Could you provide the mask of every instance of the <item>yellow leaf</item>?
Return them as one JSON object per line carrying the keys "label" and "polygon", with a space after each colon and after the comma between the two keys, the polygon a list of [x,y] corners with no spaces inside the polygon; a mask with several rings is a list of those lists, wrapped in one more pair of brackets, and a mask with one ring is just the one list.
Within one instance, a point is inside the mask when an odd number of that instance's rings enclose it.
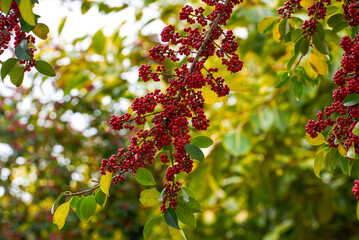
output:
{"label": "yellow leaf", "polygon": [[277,18],[273,17],[266,17],[264,18],[260,21],[258,25],[258,29],[259,33],[263,33]]}
{"label": "yellow leaf", "polygon": [[321,133],[318,133],[318,136],[314,138],[312,138],[307,132],[305,138],[305,139],[308,144],[309,142],[309,144],[314,146],[318,146],[326,142],[325,138],[324,137]]}
{"label": "yellow leaf", "polygon": [[133,112],[133,110],[131,106],[130,105],[127,110],[127,111],[131,116]]}
{"label": "yellow leaf", "polygon": [[313,80],[317,78],[318,77],[318,73],[313,69],[309,62],[310,61],[306,61],[304,65],[304,68],[305,72],[309,78],[313,79]]}
{"label": "yellow leaf", "polygon": [[318,153],[315,159],[314,164],[314,172],[317,177],[320,178],[320,172],[322,168],[323,162],[324,156],[325,158],[324,150],[324,149]]}
{"label": "yellow leaf", "polygon": [[35,26],[35,17],[33,13],[32,8],[31,0],[21,0],[19,5],[19,9],[22,17],[27,23],[33,26]]}
{"label": "yellow leaf", "polygon": [[100,183],[100,187],[101,191],[107,195],[108,197],[109,195],[109,189],[111,184],[112,178],[112,173],[111,173],[107,171],[106,170],[106,174],[101,176]]}
{"label": "yellow leaf", "polygon": [[143,205],[148,206],[152,206],[162,203],[158,200],[160,196],[160,194],[157,190],[153,189],[145,189],[147,190],[143,190],[140,194],[140,201]]}
{"label": "yellow leaf", "polygon": [[67,216],[69,212],[70,204],[70,202],[66,202],[66,203],[61,204],[56,210],[53,217],[53,223],[56,224],[59,230],[64,226]]}
{"label": "yellow leaf", "polygon": [[346,158],[347,156],[347,152],[343,145],[342,145],[340,142],[338,146],[338,150],[340,154],[340,155]]}
{"label": "yellow leaf", "polygon": [[181,229],[176,229],[169,226],[168,227],[169,231],[173,240],[187,240],[187,239],[184,233]]}
{"label": "yellow leaf", "polygon": [[253,89],[248,83],[244,82],[232,82],[234,83],[229,83],[228,86],[229,87],[231,91],[238,92],[249,92],[253,91]]}
{"label": "yellow leaf", "polygon": [[310,54],[309,59],[308,58],[309,63],[314,70],[315,71],[319,74],[322,75],[327,75],[329,72],[329,68],[327,62],[328,58],[327,56],[322,54],[318,51],[315,49],[314,48],[314,52]]}
{"label": "yellow leaf", "polygon": [[314,4],[313,1],[314,0],[302,0],[300,4],[301,4],[302,7],[306,9]]}
{"label": "yellow leaf", "polygon": [[277,23],[274,28],[273,31],[273,36],[276,42],[280,42],[281,40],[280,41],[281,36],[279,32],[279,23]]}
{"label": "yellow leaf", "polygon": [[49,27],[46,25],[42,23],[38,23],[34,29],[33,28],[32,32],[41,39],[44,40],[46,39],[49,32]]}
{"label": "yellow leaf", "polygon": [[206,104],[211,104],[219,102],[221,102],[226,98],[224,97],[218,97],[217,93],[213,92],[210,88],[209,86],[206,86],[202,88],[202,94]]}

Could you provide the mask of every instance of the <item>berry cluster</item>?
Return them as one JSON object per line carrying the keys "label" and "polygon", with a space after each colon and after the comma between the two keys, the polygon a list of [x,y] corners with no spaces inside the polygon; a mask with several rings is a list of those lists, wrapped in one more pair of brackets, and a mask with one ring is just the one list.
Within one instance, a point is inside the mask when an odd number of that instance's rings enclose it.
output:
{"label": "berry cluster", "polygon": [[354,183],[354,188],[353,186],[352,191],[356,198],[359,200],[359,180],[355,180]]}
{"label": "berry cluster", "polygon": [[301,10],[303,7],[300,5],[301,1],[302,0],[289,0],[284,3],[284,7],[277,9],[277,13],[281,15],[283,19],[284,18],[291,18],[291,15],[296,11],[293,9],[298,8],[296,9]]}
{"label": "berry cluster", "polygon": [[[4,13],[0,11],[0,55],[8,48],[12,37],[13,31],[15,35],[14,40],[14,49],[25,39],[30,45],[35,43],[35,38],[25,32],[21,31],[20,23],[21,15],[18,6],[15,1],[12,1],[11,6],[9,13],[5,15]],[[24,71],[30,71],[31,67],[35,66],[36,63],[35,60],[22,60],[18,62],[24,65]],[[34,49],[30,48],[29,47],[29,51],[32,57],[34,56]]]}
{"label": "berry cluster", "polygon": [[[158,89],[134,100],[131,106],[133,113],[127,113],[121,116],[112,116],[110,122],[113,129],[118,130],[125,129],[135,129],[133,123],[138,126],[150,121],[153,127],[149,130],[139,129],[135,136],[131,138],[131,143],[127,150],[120,148],[117,156],[113,155],[110,159],[103,159],[101,166],[102,175],[107,171],[117,174],[113,182],[123,181],[121,174],[129,171],[136,173],[137,169],[152,163],[157,152],[165,147],[170,149],[170,155],[163,154],[159,157],[162,163],[172,162],[166,172],[164,188],[163,203],[161,209],[164,213],[166,206],[176,208],[177,193],[181,188],[181,184],[175,181],[175,175],[181,172],[191,173],[193,165],[193,161],[185,150],[185,145],[190,143],[189,127],[190,123],[196,130],[207,130],[209,122],[204,113],[204,99],[200,89],[207,85],[219,96],[226,96],[229,92],[229,88],[225,83],[223,78],[214,76],[219,68],[206,68],[205,63],[209,57],[216,56],[222,59],[222,63],[230,72],[235,73],[242,69],[243,64],[236,52],[238,45],[232,31],[226,31],[221,28],[229,18],[235,5],[243,1],[235,0],[203,0],[208,6],[215,6],[214,10],[204,17],[204,8],[194,9],[190,6],[184,6],[179,15],[180,19],[186,21],[193,26],[185,28],[182,33],[176,32],[174,26],[170,25],[164,28],[161,34],[161,41],[168,44],[155,46],[148,53],[158,65],[155,71],[148,65],[142,65],[139,70],[139,76],[145,82],[152,80],[159,81],[162,75],[171,76],[168,80],[169,85],[164,92]],[[183,63],[180,68],[175,68],[173,73],[169,73],[162,63],[167,59],[173,62],[177,62],[184,57],[189,64]],[[170,47],[176,45],[176,50]]]}
{"label": "berry cluster", "polygon": [[349,25],[353,27],[355,27],[359,25],[359,1],[353,0],[347,0],[345,4],[342,5],[345,17],[348,22]]}

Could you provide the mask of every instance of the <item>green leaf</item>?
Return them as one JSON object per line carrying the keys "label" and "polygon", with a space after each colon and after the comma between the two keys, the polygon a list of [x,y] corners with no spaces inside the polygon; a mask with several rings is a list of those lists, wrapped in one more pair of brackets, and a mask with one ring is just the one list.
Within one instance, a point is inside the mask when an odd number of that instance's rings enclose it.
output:
{"label": "green leaf", "polygon": [[298,79],[297,76],[293,76],[292,78],[293,86],[292,91],[293,95],[297,100],[298,102],[303,94],[304,87],[302,82],[297,80]]}
{"label": "green leaf", "polygon": [[342,158],[339,152],[337,151],[335,151],[334,155],[333,155],[330,168],[330,172],[332,176],[334,176],[334,172],[338,163],[341,159]]}
{"label": "green leaf", "polygon": [[2,0],[0,1],[1,5],[1,11],[6,14],[8,14],[8,13],[10,9],[12,0]]}
{"label": "green leaf", "polygon": [[88,196],[83,199],[81,205],[80,204],[80,209],[76,209],[80,211],[82,216],[85,220],[85,222],[89,222],[89,221],[95,212],[95,211],[97,207],[97,203],[95,197],[96,196],[90,195],[92,196]]}
{"label": "green leaf", "polygon": [[201,149],[196,146],[192,144],[187,144],[184,146],[186,151],[189,155],[191,157],[194,159],[199,161],[202,162],[204,161],[204,155]]}
{"label": "green leaf", "polygon": [[162,203],[163,199],[163,198],[166,188],[162,188],[164,189],[161,191],[159,198],[158,196],[158,201],[161,201]]}
{"label": "green leaf", "polygon": [[353,142],[351,146],[348,150],[347,153],[347,157],[353,159],[357,158],[356,157],[356,153],[354,144]]}
{"label": "green leaf", "polygon": [[313,35],[312,40],[314,47],[321,53],[327,55],[329,54],[328,46],[324,38],[325,37],[319,36],[318,32],[315,32]]}
{"label": "green leaf", "polygon": [[343,105],[347,107],[349,106],[353,106],[359,103],[359,94],[354,93],[352,94],[347,95],[343,102]]}
{"label": "green leaf", "polygon": [[320,173],[322,168],[323,162],[325,156],[324,155],[324,149],[322,150],[317,154],[315,159],[314,162],[314,172],[317,177],[320,178]]}
{"label": "green leaf", "polygon": [[43,74],[44,75],[52,77],[56,76],[55,70],[53,68],[50,64],[45,61],[41,60],[37,60],[36,63],[35,67],[38,71],[39,72]]}
{"label": "green leaf", "polygon": [[[33,30],[33,28],[34,30],[36,26],[28,24],[23,18],[20,18],[21,31],[25,32],[29,32]],[[40,17],[40,16],[35,14],[35,24],[37,24],[37,22]]]}
{"label": "green leaf", "polygon": [[292,42],[296,42],[303,34],[303,30],[301,29],[296,29],[292,32],[291,36],[291,40]]}
{"label": "green leaf", "polygon": [[28,48],[28,41],[26,40],[22,40],[19,44],[15,49],[15,56],[20,60],[33,60],[32,56]]}
{"label": "green leaf", "polygon": [[1,72],[1,77],[3,81],[5,78],[8,74],[18,61],[16,58],[9,58],[9,59],[2,63]]}
{"label": "green leaf", "polygon": [[43,40],[46,40],[49,32],[49,28],[46,24],[40,23],[38,23],[34,29],[32,31],[36,36]]}
{"label": "green leaf", "polygon": [[251,147],[251,145],[247,137],[239,131],[231,131],[226,134],[223,141],[223,145],[226,150],[231,154],[234,156],[241,156],[246,154],[250,151]]}
{"label": "green leaf", "polygon": [[187,225],[192,227],[196,227],[196,220],[191,208],[189,208],[185,205],[180,202],[179,201],[177,205],[175,211],[179,220],[183,223]]}
{"label": "green leaf", "polygon": [[69,202],[64,202],[66,203],[61,204],[56,210],[53,217],[53,223],[56,224],[59,230],[64,226],[67,216],[69,212],[70,204]]}
{"label": "green leaf", "polygon": [[359,136],[359,120],[354,127],[352,131],[353,134],[357,136]]}
{"label": "green leaf", "polygon": [[92,39],[93,44],[93,48],[94,50],[97,54],[101,54],[105,49],[106,43],[106,39],[107,39],[105,35],[103,34],[102,30],[98,30],[94,35]]}
{"label": "green leaf", "polygon": [[178,219],[176,213],[173,208],[167,208],[164,214],[164,218],[166,223],[171,227],[178,229],[180,229],[179,225],[178,224]]}
{"label": "green leaf", "polygon": [[105,175],[102,175],[100,181],[100,188],[104,194],[105,193],[108,197],[109,195],[109,191],[112,180],[112,173],[111,173],[107,171],[106,170]]}
{"label": "green leaf", "polygon": [[182,191],[184,202],[189,202],[189,197],[185,190],[183,188],[181,189]]}
{"label": "green leaf", "polygon": [[160,194],[157,190],[153,189],[145,189],[147,190],[143,190],[140,194],[140,201],[143,205],[148,206],[153,206],[157,205],[161,203],[159,200]]}
{"label": "green leaf", "polygon": [[258,27],[258,32],[263,34],[264,35],[270,32],[274,27],[278,19],[279,18],[273,17],[265,17],[259,22]]}
{"label": "green leaf", "polygon": [[359,202],[358,200],[357,205],[356,211],[358,220],[359,220]]}
{"label": "green leaf", "polygon": [[51,210],[51,214],[54,214],[54,211],[57,205],[63,196],[63,195],[67,193],[71,193],[70,191],[66,191],[62,193],[61,193],[55,201],[52,206]]}
{"label": "green leaf", "polygon": [[24,68],[15,65],[10,71],[8,74],[10,77],[11,82],[17,87],[21,86],[22,83],[24,78]]}
{"label": "green leaf", "polygon": [[352,27],[351,30],[351,38],[354,39],[355,39],[355,35],[358,34],[359,28],[359,26],[355,26],[357,27]]}
{"label": "green leaf", "polygon": [[58,27],[58,35],[61,35],[63,29],[67,19],[67,17],[64,17],[61,21]]}
{"label": "green leaf", "polygon": [[327,22],[328,25],[333,28],[338,25],[342,23],[344,21],[346,21],[344,14],[339,13],[337,14],[332,15],[334,16],[330,16]]}
{"label": "green leaf", "polygon": [[170,227],[169,225],[168,227],[169,231],[172,239],[175,240],[187,240],[187,239],[183,231],[183,230]]}
{"label": "green leaf", "polygon": [[70,206],[76,213],[76,209],[77,201],[81,198],[79,196],[76,196],[72,197],[72,198],[70,202]]}
{"label": "green leaf", "polygon": [[188,195],[188,196],[193,198],[196,199],[196,195],[195,194],[190,188],[186,187],[182,187],[182,190],[186,192]]}
{"label": "green leaf", "polygon": [[207,148],[213,144],[213,140],[211,138],[204,136],[198,136],[193,139],[192,138],[191,144],[192,144],[200,148]]}
{"label": "green leaf", "polygon": [[85,198],[86,197],[81,197],[81,198],[77,200],[76,205],[76,211],[77,209],[76,213],[79,219],[84,222],[87,222],[85,218],[82,215],[81,209],[82,203]]}
{"label": "green leaf", "polygon": [[100,188],[97,188],[95,191],[95,198],[97,203],[103,208],[105,207],[107,201],[107,197],[109,197],[104,193],[102,192]]}
{"label": "green leaf", "polygon": [[184,205],[186,205],[184,206],[192,211],[192,213],[202,212],[202,209],[200,204],[197,200],[192,197],[189,197],[189,202],[184,202],[184,200],[182,196],[180,197],[178,197],[178,203],[180,202]]}
{"label": "green leaf", "polygon": [[36,25],[35,21],[35,17],[32,10],[32,5],[31,0],[21,0],[19,5],[19,9],[22,17],[27,23],[34,26]]}
{"label": "green leaf", "polygon": [[136,180],[141,184],[147,186],[151,186],[156,184],[156,183],[152,174],[150,171],[144,168],[138,168],[135,175]]}
{"label": "green leaf", "polygon": [[151,232],[153,228],[158,222],[161,218],[163,216],[158,216],[156,217],[155,217],[146,222],[146,223],[143,230],[143,235],[144,239],[147,239]]}
{"label": "green leaf", "polygon": [[349,160],[346,158],[342,158],[341,163],[341,169],[343,174],[345,175],[349,175]]}
{"label": "green leaf", "polygon": [[308,38],[304,38],[306,39],[303,39],[302,43],[301,41],[300,50],[302,55],[306,55],[308,53],[309,49],[309,45],[310,43]]}
{"label": "green leaf", "polygon": [[279,82],[276,84],[275,88],[280,88],[286,84],[289,80],[290,79],[290,75],[287,71],[283,71],[283,70],[279,72],[278,74]]}
{"label": "green leaf", "polygon": [[289,26],[288,19],[286,18],[282,18],[279,24],[279,29],[280,39],[283,39],[287,32],[288,32]]}

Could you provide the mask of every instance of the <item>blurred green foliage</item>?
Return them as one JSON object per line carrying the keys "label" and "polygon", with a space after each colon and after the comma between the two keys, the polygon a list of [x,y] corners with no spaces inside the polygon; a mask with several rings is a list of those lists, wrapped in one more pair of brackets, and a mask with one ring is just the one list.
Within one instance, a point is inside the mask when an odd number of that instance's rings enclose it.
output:
{"label": "blurred green foliage", "polygon": [[[207,150],[204,163],[196,166],[194,171],[187,176],[178,176],[195,192],[204,212],[196,214],[197,228],[183,227],[188,239],[263,239],[267,240],[286,239],[359,239],[355,209],[356,201],[351,192],[353,178],[344,175],[336,168],[335,178],[328,173],[322,173],[321,179],[314,177],[313,162],[316,154],[321,148],[311,146],[304,141],[306,122],[331,101],[331,95],[334,88],[332,77],[339,66],[342,52],[339,46],[339,37],[331,34],[327,39],[331,54],[331,67],[328,76],[320,76],[315,82],[305,82],[303,94],[299,101],[293,95],[292,86],[289,82],[280,88],[274,88],[278,84],[277,73],[284,70],[293,53],[293,43],[277,43],[271,34],[261,35],[257,29],[260,19],[269,16],[276,16],[276,9],[283,1],[247,1],[236,10],[227,27],[239,34],[240,55],[245,64],[243,71],[236,75],[223,76],[227,81],[234,78],[248,82],[254,91],[247,93],[233,93],[222,102],[205,106],[211,122],[209,130],[203,133],[193,132],[193,136],[206,135],[214,139],[214,146]],[[0,200],[0,239],[142,239],[142,229],[147,220],[160,214],[159,207],[146,208],[137,200],[142,189],[130,174],[125,183],[112,186],[106,207],[98,211],[88,224],[79,221],[75,214],[71,211],[63,229],[59,231],[51,221],[50,207],[60,193],[67,190],[74,191],[85,189],[93,185],[90,179],[99,179],[100,161],[116,152],[118,147],[126,147],[131,133],[112,131],[108,123],[111,114],[121,114],[137,93],[123,75],[144,63],[152,63],[146,51],[159,42],[157,35],[144,35],[139,31],[134,42],[128,42],[120,34],[122,25],[109,37],[99,30],[92,36],[85,36],[70,43],[53,44],[50,38],[39,47],[40,53],[55,67],[57,78],[49,78],[34,74],[31,87],[8,90],[9,94],[0,96],[0,141],[12,148],[9,154],[1,156],[1,186],[5,191]],[[181,28],[185,25],[176,20],[179,11],[186,1],[145,1],[142,7],[136,10],[136,20],[141,20],[143,11],[148,7],[160,11],[160,19],[166,24],[173,24]],[[82,14],[97,6],[100,14],[119,14],[131,5],[130,1],[114,7],[98,1],[82,1]],[[169,234],[161,224],[155,226],[151,234],[152,239],[169,239]],[[155,175],[157,183],[161,183],[164,175],[165,166],[156,163],[150,169]],[[80,118],[89,122],[85,129],[78,129],[74,123]],[[137,82],[135,88],[149,91],[154,85]],[[359,175],[359,167],[355,165],[351,173],[354,177]],[[349,29],[343,29],[338,35],[346,33]],[[65,48],[69,44],[75,47],[70,50]],[[199,5],[199,1],[192,1],[192,5]],[[156,188],[161,192],[161,184]]]}

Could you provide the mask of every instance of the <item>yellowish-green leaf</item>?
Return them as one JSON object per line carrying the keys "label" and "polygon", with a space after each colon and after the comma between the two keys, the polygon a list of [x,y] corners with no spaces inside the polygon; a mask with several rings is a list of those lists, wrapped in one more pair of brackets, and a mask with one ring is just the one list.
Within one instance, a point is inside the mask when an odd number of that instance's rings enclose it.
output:
{"label": "yellowish-green leaf", "polygon": [[259,33],[263,33],[267,28],[271,26],[276,19],[275,17],[266,17],[264,18],[260,21],[258,25],[258,29]]}
{"label": "yellowish-green leaf", "polygon": [[181,229],[171,228],[173,227],[168,226],[169,231],[171,236],[173,240],[187,240],[187,239],[184,233]]}
{"label": "yellowish-green leaf", "polygon": [[358,220],[359,220],[359,202],[358,200],[357,207],[356,211]]}
{"label": "yellowish-green leaf", "polygon": [[303,0],[300,2],[301,6],[303,6],[304,9],[306,9],[314,4],[313,1],[314,0]]}
{"label": "yellowish-green leaf", "polygon": [[140,193],[140,201],[143,205],[148,206],[154,206],[161,203],[158,199],[160,197],[160,193],[157,190],[153,189],[146,189]]}
{"label": "yellowish-green leaf", "polygon": [[249,92],[253,91],[253,89],[248,83],[244,82],[232,82],[228,84],[228,88],[229,87],[231,91],[238,92]]}
{"label": "yellowish-green leaf", "polygon": [[281,40],[280,41],[281,36],[279,30],[279,23],[277,23],[274,28],[273,31],[273,36],[276,42],[280,42]]}
{"label": "yellowish-green leaf", "polygon": [[314,146],[318,146],[325,143],[326,141],[324,137],[321,133],[318,133],[318,136],[314,138],[310,138],[312,137],[307,133],[306,134],[305,139],[308,144],[309,142],[309,144]]}
{"label": "yellowish-green leaf", "polygon": [[67,216],[69,212],[70,204],[70,202],[66,202],[66,203],[61,204],[56,210],[53,217],[53,223],[56,224],[59,230],[64,226]]}
{"label": "yellowish-green leaf", "polygon": [[211,90],[209,86],[206,86],[202,88],[202,93],[206,104],[213,104],[218,102],[222,102],[225,98],[226,97],[218,97],[218,95],[214,92]]}
{"label": "yellowish-green leaf", "polygon": [[107,171],[106,170],[106,174],[101,176],[100,183],[100,188],[104,194],[105,193],[108,197],[109,195],[109,189],[111,184],[112,178],[112,173],[111,173]]}
{"label": "yellowish-green leaf", "polygon": [[347,152],[343,145],[342,145],[340,142],[338,146],[338,150],[340,154],[340,155],[346,158],[347,156]]}
{"label": "yellowish-green leaf", "polygon": [[352,131],[353,134],[357,136],[359,136],[359,122],[357,122]]}
{"label": "yellowish-green leaf", "polygon": [[320,178],[320,173],[322,168],[324,157],[325,159],[325,154],[324,149],[318,153],[314,161],[314,172],[317,177]]}
{"label": "yellowish-green leaf", "polygon": [[37,25],[36,24],[35,21],[35,17],[32,10],[32,5],[31,0],[21,0],[19,5],[19,9],[22,17],[27,23],[33,26]]}
{"label": "yellowish-green leaf", "polygon": [[43,40],[47,39],[47,36],[49,32],[49,27],[45,24],[41,23],[38,23],[35,28],[35,29],[32,30],[33,33],[41,39]]}
{"label": "yellowish-green leaf", "polygon": [[353,142],[351,146],[348,150],[347,153],[347,157],[353,159],[357,158],[356,157],[356,155],[354,143]]}
{"label": "yellowish-green leaf", "polygon": [[127,110],[127,111],[131,116],[133,112],[132,106],[129,106]]}
{"label": "yellowish-green leaf", "polygon": [[318,73],[313,69],[309,62],[310,61],[306,61],[304,65],[304,70],[308,77],[314,80],[315,79],[318,77]]}
{"label": "yellowish-green leaf", "polygon": [[12,0],[2,0],[0,1],[1,7],[1,9],[3,13],[8,14],[8,13],[10,9]]}
{"label": "yellowish-green leaf", "polygon": [[329,72],[329,68],[327,62],[328,58],[326,55],[322,54],[318,51],[315,49],[314,48],[314,52],[310,54],[309,59],[308,58],[309,63],[314,70],[315,71],[320,75],[327,75]]}

